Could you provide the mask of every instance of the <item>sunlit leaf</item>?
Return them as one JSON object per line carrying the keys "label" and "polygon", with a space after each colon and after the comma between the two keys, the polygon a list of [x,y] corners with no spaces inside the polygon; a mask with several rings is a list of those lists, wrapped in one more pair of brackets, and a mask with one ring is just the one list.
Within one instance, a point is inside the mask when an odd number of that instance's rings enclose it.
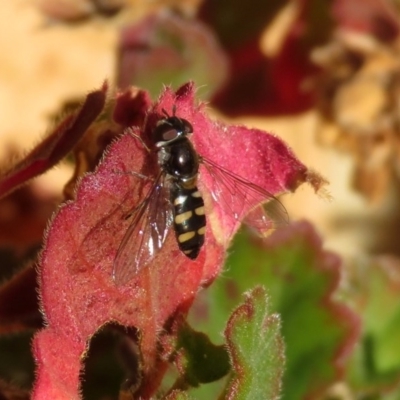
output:
{"label": "sunlit leaf", "polygon": [[245,303],[239,306],[233,313],[228,322],[225,332],[233,370],[233,377],[227,389],[227,399],[233,400],[271,399],[280,399],[280,394],[285,361],[284,350],[284,343],[281,333],[281,321],[277,314],[270,314],[269,301],[263,288],[259,287],[247,293]]}

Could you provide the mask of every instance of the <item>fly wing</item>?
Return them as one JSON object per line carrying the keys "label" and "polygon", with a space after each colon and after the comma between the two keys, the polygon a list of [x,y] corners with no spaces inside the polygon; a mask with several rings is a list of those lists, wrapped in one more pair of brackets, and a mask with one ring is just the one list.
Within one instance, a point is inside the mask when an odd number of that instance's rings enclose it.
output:
{"label": "fly wing", "polygon": [[131,218],[131,222],[120,244],[113,266],[113,278],[117,286],[130,280],[144,268],[148,266],[151,261],[162,247],[166,238],[172,222],[172,213],[167,188],[161,172],[144,199],[131,213],[129,213],[127,218]]}
{"label": "fly wing", "polygon": [[[234,218],[238,222],[244,223],[263,237],[270,229],[273,229],[280,225],[288,223],[288,215],[286,209],[276,197],[266,190],[234,174],[210,160],[203,158],[203,164],[212,180],[209,188],[212,199],[215,204],[222,208]],[[237,224],[232,224],[230,232],[228,229],[228,238],[232,235]]]}

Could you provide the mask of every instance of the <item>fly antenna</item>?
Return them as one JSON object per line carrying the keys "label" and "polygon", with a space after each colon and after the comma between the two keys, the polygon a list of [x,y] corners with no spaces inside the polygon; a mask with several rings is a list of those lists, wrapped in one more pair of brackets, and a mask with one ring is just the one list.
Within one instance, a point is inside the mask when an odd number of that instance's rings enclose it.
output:
{"label": "fly antenna", "polygon": [[170,116],[167,111],[163,108],[162,107],[162,112],[168,119]]}
{"label": "fly antenna", "polygon": [[176,108],[177,110],[176,104],[173,104],[172,109],[172,115],[175,116],[176,116]]}

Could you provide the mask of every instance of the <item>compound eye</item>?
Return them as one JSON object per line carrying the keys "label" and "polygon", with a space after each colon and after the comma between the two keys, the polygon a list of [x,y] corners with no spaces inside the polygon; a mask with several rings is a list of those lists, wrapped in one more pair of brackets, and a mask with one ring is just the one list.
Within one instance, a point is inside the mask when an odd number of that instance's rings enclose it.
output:
{"label": "compound eye", "polygon": [[155,128],[155,129],[153,133],[153,138],[156,144],[157,143],[163,143],[175,140],[179,135],[179,130],[171,123],[169,119],[163,119],[159,121],[159,122]]}
{"label": "compound eye", "polygon": [[153,137],[156,144],[158,143],[158,146],[174,141],[181,137],[183,137],[193,132],[193,128],[191,124],[186,120],[174,116],[162,119],[158,122],[153,134]]}
{"label": "compound eye", "polygon": [[189,123],[190,122],[184,119],[181,119],[183,128],[183,132],[186,134],[190,134],[193,133],[193,126]]}
{"label": "compound eye", "polygon": [[166,126],[164,127],[169,129],[165,129],[162,133],[162,141],[163,141],[167,142],[176,139],[179,134],[178,135],[178,130],[173,127],[170,126]]}

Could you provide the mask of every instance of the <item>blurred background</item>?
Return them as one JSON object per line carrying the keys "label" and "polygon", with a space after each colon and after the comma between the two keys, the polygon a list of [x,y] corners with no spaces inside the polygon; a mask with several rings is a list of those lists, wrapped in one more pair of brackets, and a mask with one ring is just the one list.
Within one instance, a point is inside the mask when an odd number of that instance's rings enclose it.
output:
{"label": "blurred background", "polygon": [[[284,201],[292,220],[306,218],[315,223],[330,248],[347,257],[357,257],[361,254],[396,254],[397,243],[393,243],[398,220],[397,167],[397,42],[398,26],[396,2],[372,1],[365,2],[271,1],[266,5],[254,0],[244,7],[238,2],[221,1],[218,5],[197,1],[64,0],[59,2],[27,0],[1,3],[0,49],[0,108],[1,160],[8,160],[12,154],[27,151],[51,129],[54,120],[68,104],[82,99],[89,91],[99,87],[106,78],[114,88],[135,85],[149,90],[155,98],[165,83],[176,87],[192,78],[199,87],[199,96],[210,103],[210,108],[219,118],[261,128],[286,140],[304,164],[320,173],[329,180],[331,200],[315,196],[310,188],[302,187],[293,195],[284,196]],[[63,164],[35,182],[48,194],[58,194],[70,173]]]}

